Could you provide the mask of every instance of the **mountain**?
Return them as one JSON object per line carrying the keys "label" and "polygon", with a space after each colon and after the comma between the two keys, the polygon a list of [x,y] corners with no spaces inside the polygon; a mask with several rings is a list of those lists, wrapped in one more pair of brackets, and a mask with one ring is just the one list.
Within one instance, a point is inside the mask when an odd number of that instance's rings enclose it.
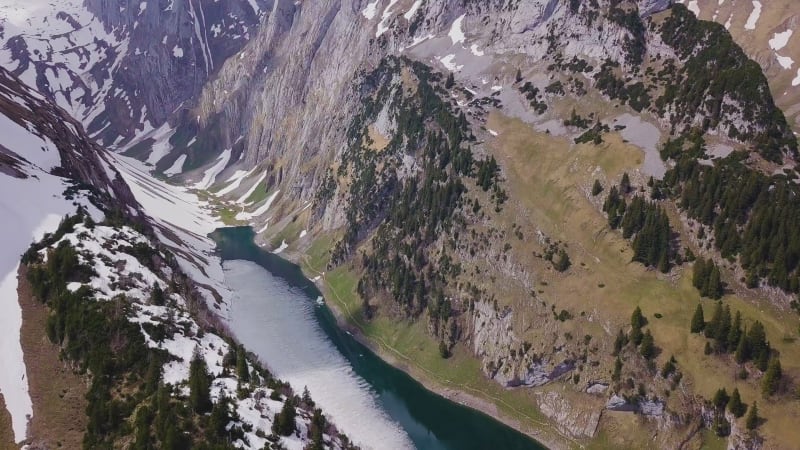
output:
{"label": "mountain", "polygon": [[800,102],[800,36],[796,32],[797,24],[800,19],[800,13],[793,1],[774,2],[700,0],[679,2],[684,3],[699,18],[723,24],[734,39],[751,58],[759,63],[770,81],[770,86],[776,102],[784,111],[795,129],[798,129],[798,113]]}
{"label": "mountain", "polygon": [[[792,421],[800,411],[795,395],[800,359],[797,343],[800,249],[795,94],[792,19],[798,11],[789,1],[769,10],[758,2],[639,0],[438,0],[278,0],[256,4],[222,1],[116,8],[88,1],[73,32],[101,25],[108,37],[83,48],[107,47],[106,57],[87,60],[47,58],[35,79],[21,41],[55,43],[63,56],[78,38],[51,34],[41,23],[73,23],[45,6],[30,15],[38,20],[5,20],[25,32],[4,31],[5,51],[24,81],[67,107],[49,73],[85,74],[86,67],[104,67],[102,87],[90,88],[92,101],[70,111],[96,139],[118,150],[110,160],[135,194],[158,241],[175,255],[175,264],[193,279],[206,310],[224,315],[230,300],[206,234],[220,224],[253,226],[258,244],[298,263],[320,286],[342,322],[431,388],[480,408],[551,447],[678,448],[726,445],[732,448],[791,448],[797,440]],[[210,44],[218,19],[234,14],[240,27]],[[188,28],[164,42],[159,41],[177,20]],[[760,416],[747,421],[742,410],[757,411]]]}
{"label": "mountain", "polygon": [[[19,305],[11,300],[17,298],[17,271],[20,257],[32,240],[41,239],[45,233],[54,231],[63,215],[72,211],[79,204],[99,214],[92,201],[109,206],[114,205],[129,214],[137,214],[138,204],[105,155],[82,131],[82,126],[4,69],[0,69],[0,128],[4,137],[0,150],[0,179],[3,195],[0,203],[5,219],[4,231],[1,236],[3,252],[0,266],[4,324],[11,330],[20,329],[21,313]],[[3,372],[2,391],[5,402],[14,417],[13,427],[19,442],[24,437],[25,415],[32,411],[26,386],[16,382],[26,376],[18,335],[9,332],[3,339],[4,356],[10,365]]]}
{"label": "mountain", "polygon": [[[132,191],[127,182],[137,175],[135,164],[111,156],[85,133],[82,124],[4,68],[0,67],[0,129],[4,137],[0,149],[0,209],[5,215],[0,263],[4,335],[1,343],[5,365],[0,381],[0,404],[10,415],[10,423],[0,422],[0,444],[4,448],[115,448],[132,445],[138,448],[187,448],[213,444],[218,448],[263,448],[273,445],[294,448],[353,448],[322,413],[306,391],[301,395],[261,366],[257,359],[225,332],[216,301],[225,291],[203,282],[219,264],[194,246],[204,238],[144,212],[156,196],[163,202],[181,200],[152,190],[155,185],[141,178]],[[182,269],[195,271],[190,279]],[[135,198],[144,198],[144,208]],[[124,177],[116,168],[125,167]]]}
{"label": "mountain", "polygon": [[221,61],[239,51],[258,27],[260,17],[268,3],[261,0],[212,2],[179,0],[140,2],[90,1],[72,0],[56,3],[39,0],[32,2],[10,1],[0,6],[0,35],[3,66],[63,108],[82,123],[90,135],[108,145],[128,141],[137,133],[157,127],[184,102],[196,96],[205,82],[215,73]]}

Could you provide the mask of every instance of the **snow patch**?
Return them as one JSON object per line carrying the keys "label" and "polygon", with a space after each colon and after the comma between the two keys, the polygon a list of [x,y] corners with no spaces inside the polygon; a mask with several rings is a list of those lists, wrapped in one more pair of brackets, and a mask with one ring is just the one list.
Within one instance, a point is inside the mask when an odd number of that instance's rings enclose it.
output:
{"label": "snow patch", "polygon": [[458,72],[465,66],[456,64],[454,60],[456,55],[450,54],[439,59],[439,60],[445,68],[452,72]]}
{"label": "snow patch", "polygon": [[273,252],[273,253],[278,254],[285,250],[287,247],[288,249],[288,245],[285,240],[282,240],[282,242],[280,246],[276,249]]}
{"label": "snow patch", "polygon": [[754,8],[747,20],[744,27],[747,30],[755,30],[757,22],[759,20],[762,8],[761,2],[757,0],[753,0],[752,3]]}
{"label": "snow patch", "polygon": [[778,51],[785,47],[793,33],[793,30],[789,29],[779,33],[774,33],[773,37],[768,42],[771,49]]}
{"label": "snow patch", "polygon": [[281,190],[276,190],[271,196],[267,198],[264,204],[251,213],[243,211],[237,214],[235,218],[238,220],[247,221],[251,220],[262,215],[267,212],[277,196]]}
{"label": "snow patch", "polygon": [[179,174],[183,172],[183,166],[187,158],[187,154],[181,154],[170,167],[163,172],[166,176],[173,176]]}
{"label": "snow patch", "polygon": [[196,189],[205,190],[209,188],[213,185],[218,174],[222,172],[230,160],[232,149],[226,149],[218,156],[216,165],[215,164],[204,172],[204,178],[193,186]]}
{"label": "snow patch", "polygon": [[794,63],[793,58],[789,57],[782,56],[776,53],[776,58],[779,64],[785,69],[791,69]]}
{"label": "snow patch", "polygon": [[376,16],[377,12],[377,5],[379,1],[380,0],[375,0],[372,2],[367,4],[364,10],[362,10],[362,14],[367,20],[371,20]]}
{"label": "snow patch", "polygon": [[239,187],[244,178],[245,178],[255,171],[255,167],[249,171],[242,170],[238,170],[228,179],[224,182],[231,184],[229,184],[221,190],[217,191],[215,195],[222,196],[227,194],[233,191]]}
{"label": "snow patch", "polygon": [[416,0],[409,10],[404,14],[404,18],[407,20],[411,20],[419,9],[422,4],[422,0]]}
{"label": "snow patch", "polygon": [[453,45],[464,42],[466,38],[462,29],[462,23],[466,15],[462,14],[461,16],[456,19],[453,23],[449,31],[448,36],[451,38]]}
{"label": "snow patch", "polygon": [[699,8],[697,0],[692,0],[687,4],[687,9],[688,9],[695,14],[695,16],[699,18],[700,14],[700,8]]}
{"label": "snow patch", "polygon": [[172,149],[172,146],[169,141],[171,137],[175,134],[176,130],[172,128],[168,123],[164,123],[162,126],[152,132],[148,137],[149,138],[155,141],[152,145],[152,150],[146,161],[149,164],[157,164],[162,159],[169,154]]}
{"label": "snow patch", "polygon": [[184,52],[182,48],[180,46],[176,45],[175,45],[172,50],[173,56],[177,58],[181,58],[184,56]]}
{"label": "snow patch", "polygon": [[[0,235],[0,277],[0,330],[0,353],[3,357],[3,368],[0,372],[0,389],[11,417],[14,442],[26,439],[28,416],[32,415],[32,403],[29,395],[26,371],[19,333],[22,321],[21,309],[18,302],[17,291],[18,284],[17,273],[20,255],[27,250],[31,242],[40,240],[45,233],[55,231],[64,215],[76,211],[73,201],[64,199],[62,195],[69,182],[31,166],[29,173],[34,176],[22,179],[0,174],[0,192],[14,195],[0,195],[0,210],[3,216],[3,231]],[[34,146],[20,155],[33,160],[38,150]],[[84,197],[76,197],[75,201],[87,207],[91,211],[97,211]],[[102,213],[92,213],[93,218],[102,219]],[[10,145],[10,141],[4,140],[3,145]]]}
{"label": "snow patch", "polygon": [[405,49],[413,47],[427,40],[434,38],[436,36],[433,34],[428,34],[430,35],[416,37],[406,46],[400,46],[399,49],[400,52],[403,52]]}
{"label": "snow patch", "polygon": [[385,9],[383,13],[381,22],[378,25],[375,36],[376,38],[380,36],[386,32],[389,28],[389,21],[394,14],[392,10],[393,6],[397,3],[398,0],[391,0],[389,4]]}
{"label": "snow patch", "polygon": [[245,204],[246,200],[254,193],[259,186],[261,182],[265,179],[267,175],[267,171],[264,171],[261,176],[251,187],[248,191],[243,194],[240,198],[236,200],[236,203]]}

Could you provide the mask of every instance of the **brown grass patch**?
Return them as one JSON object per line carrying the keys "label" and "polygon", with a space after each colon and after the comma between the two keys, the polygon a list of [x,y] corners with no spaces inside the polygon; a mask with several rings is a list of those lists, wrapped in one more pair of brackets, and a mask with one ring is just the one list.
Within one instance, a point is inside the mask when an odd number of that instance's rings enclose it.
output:
{"label": "brown grass patch", "polygon": [[18,294],[22,313],[21,342],[28,375],[29,390],[33,404],[33,416],[29,424],[28,440],[33,448],[55,448],[76,449],[81,448],[84,432],[88,422],[85,412],[86,406],[87,380],[75,373],[70,367],[60,360],[58,347],[50,343],[45,333],[47,319],[49,312],[46,306],[33,298],[25,276],[25,267],[20,265]]}
{"label": "brown grass patch", "polygon": [[15,444],[13,435],[12,418],[5,405],[3,396],[0,392],[0,450],[17,450],[19,447]]}

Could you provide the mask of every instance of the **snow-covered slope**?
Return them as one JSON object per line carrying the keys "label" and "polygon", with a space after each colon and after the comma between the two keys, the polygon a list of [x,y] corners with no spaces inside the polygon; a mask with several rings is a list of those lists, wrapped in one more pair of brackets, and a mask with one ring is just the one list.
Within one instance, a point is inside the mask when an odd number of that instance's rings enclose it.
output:
{"label": "snow-covered slope", "polygon": [[136,134],[160,126],[180,104],[195,95],[220,63],[247,42],[269,2],[261,0],[196,1],[192,0],[125,2],[106,0],[10,0],[0,3],[0,62],[29,85],[37,89],[82,122],[87,130],[108,144],[130,139]]}
{"label": "snow-covered slope", "polygon": [[197,284],[209,307],[225,318],[229,312],[231,293],[225,282],[220,258],[215,255],[215,245],[207,235],[223,224],[214,217],[207,203],[202,201],[186,188],[171,185],[153,178],[148,172],[148,168],[140,161],[115,154],[112,159],[147,215],[159,240],[172,249],[181,267]]}
{"label": "snow-covered slope", "polygon": [[[97,220],[103,216],[92,204],[90,198],[103,202],[111,199],[119,207],[135,213],[137,208],[132,196],[100,150],[82,133],[82,129],[66,115],[0,67],[0,194],[0,213],[3,225],[0,239],[0,325],[4,331],[0,336],[0,350],[5,362],[4,370],[0,371],[0,388],[12,417],[16,442],[24,438],[28,414],[32,413],[19,337],[21,314],[17,298],[17,269],[21,255],[33,241],[40,240],[45,233],[54,231],[64,214],[75,210],[76,204],[85,206]],[[95,187],[95,192],[87,191],[88,186]],[[68,188],[72,193],[64,195]]]}
{"label": "snow-covered slope", "polygon": [[[225,357],[233,350],[225,337],[213,332],[202,332],[201,327],[189,311],[190,305],[186,298],[176,293],[166,294],[165,304],[159,305],[151,303],[153,289],[156,284],[166,290],[174,281],[171,270],[166,265],[151,270],[141,256],[133,254],[132,249],[137,246],[150,247],[148,238],[127,226],[117,227],[79,223],[69,232],[46,248],[38,251],[45,262],[49,252],[65,241],[77,251],[80,263],[92,266],[94,274],[86,283],[70,282],[66,288],[73,292],[85,286],[92,290],[92,301],[104,302],[122,294],[129,304],[127,320],[138,325],[148,347],[166,351],[169,356],[161,369],[163,382],[177,388],[177,397],[188,396],[189,365],[196,352],[204,359],[211,377],[211,398],[215,403],[226,397],[230,402],[230,419],[227,429],[239,428],[243,435],[233,443],[236,447],[246,449],[261,449],[270,442],[266,438],[270,433],[275,415],[283,408],[286,396],[267,385],[267,380],[243,380],[226,368]],[[278,441],[285,449],[300,450],[306,448],[310,441],[311,412],[298,408],[299,415],[295,434],[278,437]],[[326,448],[342,448],[338,437],[327,434],[322,437],[329,444]],[[247,373],[251,373],[254,368],[253,362],[247,362]],[[157,253],[158,258],[167,259],[167,254]],[[157,330],[169,330],[165,334]]]}

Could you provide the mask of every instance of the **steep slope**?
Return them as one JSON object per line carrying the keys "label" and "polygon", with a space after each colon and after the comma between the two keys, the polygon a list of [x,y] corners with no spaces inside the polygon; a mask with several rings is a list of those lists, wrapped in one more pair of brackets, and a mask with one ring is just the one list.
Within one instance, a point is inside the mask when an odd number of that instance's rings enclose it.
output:
{"label": "steep slope", "polygon": [[[735,363],[721,346],[704,354],[705,338],[688,332],[691,313],[701,300],[687,273],[695,256],[714,259],[725,270],[726,302],[749,323],[769,323],[770,346],[765,358],[780,356],[787,374],[799,370],[797,349],[792,345],[797,316],[786,314],[797,269],[758,256],[755,263],[723,245],[736,233],[749,246],[760,241],[744,234],[747,216],[699,215],[681,194],[698,186],[717,187],[721,199],[743,198],[733,190],[742,180],[720,184],[702,167],[735,165],[737,172],[777,177],[758,183],[758,189],[793,178],[798,146],[759,66],[747,58],[722,26],[699,21],[684,7],[661,2],[612,1],[602,2],[276,2],[268,21],[239,57],[230,59],[204,91],[193,110],[179,118],[178,133],[197,138],[193,145],[179,146],[156,166],[162,170],[182,161],[173,179],[207,191],[209,200],[228,223],[253,223],[262,244],[295,258],[321,278],[349,321],[424,378],[495,399],[515,425],[558,447],[607,439],[615,446],[652,446],[647,435],[661,428],[656,445],[666,448],[712,440],[710,434],[732,435],[731,443],[785,447],[795,438],[787,420],[798,412],[787,384],[778,402],[758,406],[766,421],[757,434],[705,403],[719,387],[736,385],[748,403],[758,399],[765,369],[751,360]],[[629,325],[637,305],[647,316],[647,325]],[[748,377],[717,379],[714,374],[739,372]],[[740,282],[743,272],[754,273],[755,284]],[[773,235],[790,237],[776,226]]]}
{"label": "steep slope", "polygon": [[677,0],[678,3],[683,3],[701,19],[713,21],[724,25],[734,39],[750,57],[760,64],[770,81],[770,85],[777,104],[784,110],[795,130],[800,129],[800,35],[797,30],[800,14],[794,1],[777,1],[763,2],[747,0],[731,0],[727,1],[711,0]]}
{"label": "steep slope", "polygon": [[[298,396],[289,385],[276,379],[226,333],[217,312],[208,310],[221,295],[216,286],[202,284],[209,274],[192,273],[215,267],[209,256],[192,246],[204,243],[205,235],[193,236],[194,227],[180,228],[188,222],[147,217],[115,166],[124,162],[110,156],[87,137],[79,123],[4,69],[0,68],[0,128],[5,138],[0,146],[0,204],[7,226],[3,229],[0,292],[4,330],[1,346],[5,365],[0,381],[4,404],[11,416],[11,435],[2,439],[38,448],[67,446],[88,448],[125,446],[173,448],[211,444],[219,448],[353,448],[328,420],[307,393]],[[143,176],[133,190],[155,212],[170,209],[151,205],[155,197],[168,203],[180,198],[177,192],[166,198],[162,187]],[[61,380],[63,390],[55,395],[45,387],[54,373],[36,371],[65,365],[71,380]],[[20,339],[21,303],[30,308],[44,308],[43,319],[26,324],[27,339]],[[135,166],[127,166],[124,179],[136,178]],[[85,421],[68,416],[85,413]],[[86,398],[74,398],[75,392],[82,392]],[[57,423],[42,422],[43,418],[54,419]],[[17,293],[28,296],[18,302]],[[37,392],[33,402],[29,390]],[[181,271],[186,266],[191,278]]]}
{"label": "steep slope", "polygon": [[193,0],[143,2],[122,3],[103,0],[71,0],[54,4],[44,1],[10,1],[0,5],[0,36],[2,65],[63,108],[82,123],[90,134],[108,144],[128,141],[138,132],[145,132],[162,125],[168,116],[185,101],[194,97],[223,60],[236,52],[247,42],[258,25],[263,9],[268,9],[269,2],[244,0],[217,2],[200,2]]}
{"label": "steep slope", "polygon": [[[87,374],[90,384],[86,397],[88,422],[81,442],[84,448],[135,446],[141,448],[262,448],[276,446],[283,448],[351,448],[346,437],[339,435],[305,392],[301,398],[286,384],[275,378],[220,329],[214,316],[197,314],[204,308],[184,275],[177,271],[173,256],[150,239],[117,219],[96,223],[81,211],[63,220],[56,232],[30,248],[22,259],[26,267],[26,280],[34,297],[49,309],[46,330],[47,339],[60,349],[60,357]],[[60,440],[44,427],[29,435],[26,443],[41,449],[62,445]],[[36,407],[59,409],[63,400],[55,399]]]}
{"label": "steep slope", "polygon": [[17,269],[19,258],[31,241],[41,239],[44,234],[55,230],[63,215],[74,210],[77,203],[89,209],[96,218],[102,217],[94,203],[132,215],[138,214],[138,206],[129,190],[109,161],[107,156],[82,131],[82,127],[65,113],[28,87],[4,69],[0,69],[0,128],[4,137],[0,146],[0,189],[3,193],[0,203],[4,217],[4,231],[0,238],[3,250],[0,268],[4,329],[10,330],[2,336],[4,356],[10,365],[3,372],[0,388],[13,419],[15,440],[20,442],[25,436],[26,414],[32,413],[19,340],[21,319],[17,295]]}

